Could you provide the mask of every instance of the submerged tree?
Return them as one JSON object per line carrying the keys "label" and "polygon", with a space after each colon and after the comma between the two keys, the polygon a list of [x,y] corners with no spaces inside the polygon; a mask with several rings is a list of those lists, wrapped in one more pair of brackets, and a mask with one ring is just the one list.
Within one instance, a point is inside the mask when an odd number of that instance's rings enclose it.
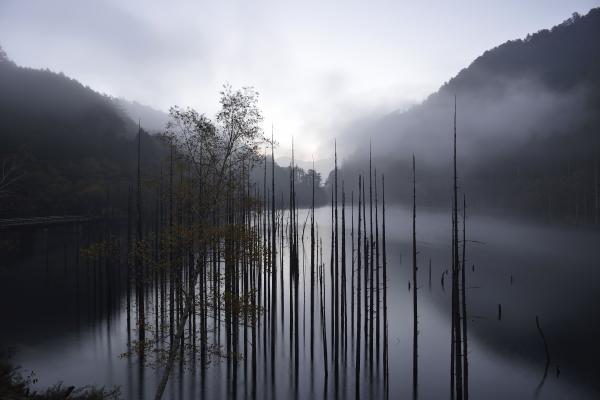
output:
{"label": "submerged tree", "polygon": [[418,310],[417,295],[418,291],[417,280],[417,259],[416,236],[416,179],[415,158],[413,154],[412,166],[413,172],[413,191],[412,236],[412,272],[413,294],[413,399],[417,399],[418,395]]}
{"label": "submerged tree", "polygon": [[[245,270],[240,270],[239,258],[241,247],[250,250],[251,241],[244,239],[252,232],[247,232],[247,220],[244,216],[246,196],[234,196],[246,192],[248,168],[259,160],[259,146],[265,141],[260,126],[262,115],[257,105],[258,93],[251,88],[235,90],[226,85],[221,93],[221,108],[217,115],[215,123],[192,109],[183,110],[175,107],[170,110],[172,120],[166,133],[193,170],[199,193],[194,199],[194,223],[186,234],[194,239],[194,250],[198,255],[195,262],[188,271],[189,287],[178,284],[177,292],[179,311],[175,329],[174,340],[170,343],[165,362],[165,367],[154,398],[161,399],[177,355],[183,353],[185,327],[193,306],[198,301],[196,288],[199,276],[206,276],[206,260],[211,256],[218,263],[221,244],[224,244],[225,286],[223,297],[214,298],[213,302],[225,301],[227,344],[230,355],[237,350],[239,312],[255,312],[248,304],[253,304],[240,293],[239,276]],[[169,265],[169,269],[175,269],[177,276],[183,276],[177,265]],[[221,308],[216,303],[213,307]],[[170,237],[171,242],[176,238]]]}
{"label": "submerged tree", "polygon": [[[142,203],[141,150],[138,154],[137,191],[130,189],[128,234],[128,248],[137,250],[126,272],[134,274],[136,297],[127,307],[138,319],[138,338],[131,345],[145,360],[164,368],[155,397],[161,399],[174,366],[179,362],[179,371],[200,361],[202,388],[206,382],[204,369],[214,357],[226,360],[228,386],[234,398],[241,389],[246,397],[259,398],[259,374],[272,380],[272,396],[281,365],[276,365],[276,351],[289,346],[289,365],[292,390],[298,395],[301,370],[300,340],[310,347],[310,360],[312,369],[315,349],[323,351],[324,392],[327,397],[329,369],[333,372],[332,394],[336,397],[345,395],[349,367],[354,361],[354,394],[360,399],[363,378],[371,378],[366,388],[373,389],[375,374],[382,365],[384,398],[389,397],[389,358],[385,183],[382,173],[380,183],[370,156],[368,187],[366,174],[358,176],[358,212],[355,238],[354,189],[351,193],[350,262],[346,260],[346,219],[345,176],[338,176],[337,150],[331,180],[330,237],[324,249],[315,214],[315,193],[320,179],[314,169],[310,170],[311,204],[305,215],[299,210],[296,185],[302,178],[295,163],[293,148],[289,174],[289,201],[275,203],[274,141],[263,138],[260,127],[261,117],[255,92],[249,89],[235,91],[226,86],[221,95],[221,110],[214,121],[193,110],[171,109],[172,121],[165,136],[170,152],[156,188],[155,215],[147,211],[149,200]],[[463,214],[463,242],[462,269],[458,258],[457,199],[453,204],[452,281],[452,397],[462,388],[460,399],[468,397],[468,367],[466,358],[465,235]],[[418,275],[416,240],[416,169],[413,155],[412,276],[413,306],[413,398],[418,396]],[[304,234],[310,223],[310,273],[306,264]],[[271,147],[271,177],[268,183],[267,145]],[[152,223],[141,224],[143,204],[146,216],[153,215]],[[251,174],[256,163],[262,160],[257,180]],[[329,273],[322,257],[329,247]],[[278,331],[278,312],[281,316],[282,329]],[[341,181],[341,200],[338,191],[338,177]],[[348,300],[350,304],[350,328],[348,324]],[[310,327],[310,343],[304,336]],[[455,171],[454,192],[456,197],[457,183]]]}

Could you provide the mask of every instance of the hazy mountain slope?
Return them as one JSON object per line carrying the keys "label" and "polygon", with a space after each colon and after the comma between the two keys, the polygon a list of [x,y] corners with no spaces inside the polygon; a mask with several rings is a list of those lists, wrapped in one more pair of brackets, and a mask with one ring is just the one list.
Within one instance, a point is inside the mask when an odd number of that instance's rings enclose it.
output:
{"label": "hazy mountain slope", "polygon": [[[122,196],[135,169],[137,126],[127,115],[115,107],[110,98],[99,94],[66,76],[48,71],[18,67],[3,54],[0,58],[0,161],[10,160],[20,178],[6,193],[2,193],[0,215],[23,215],[95,212],[106,203],[108,197]],[[161,150],[155,140],[144,134],[144,150],[148,168]]]}
{"label": "hazy mountain slope", "polygon": [[[390,114],[369,127],[349,136],[349,140],[362,141],[370,135],[373,139],[373,157],[381,172],[392,173],[395,180],[387,192],[396,200],[407,201],[410,178],[409,158],[415,152],[418,175],[418,192],[422,204],[444,206],[449,205],[454,95],[457,99],[458,160],[461,185],[473,204],[483,209],[500,209],[533,213],[553,218],[560,217],[595,219],[597,211],[596,178],[597,161],[600,156],[600,40],[600,9],[595,9],[582,17],[576,15],[550,30],[543,30],[524,39],[511,41],[486,52],[422,103],[405,112]],[[368,146],[364,146],[352,159],[344,164],[345,173],[355,173],[366,168]]]}
{"label": "hazy mountain slope", "polygon": [[139,103],[135,101],[131,101],[121,98],[113,98],[112,100],[115,105],[134,121],[140,121],[142,128],[151,133],[163,133],[169,120],[169,115],[166,113],[145,105]]}
{"label": "hazy mountain slope", "polygon": [[[142,164],[144,181],[153,180],[158,174],[158,167],[169,153],[158,137],[149,135],[144,130],[162,131],[168,119],[168,115],[138,103],[104,96],[68,77],[45,70],[24,69],[14,64],[0,49],[0,168],[3,162],[14,165],[18,180],[4,192],[0,191],[0,217],[60,214],[96,214],[106,207],[125,209],[127,202],[128,187],[136,180],[137,156],[137,117],[142,121]],[[279,166],[276,162],[275,170],[277,206],[289,203],[289,168]],[[300,206],[310,206],[312,187],[312,176],[299,168],[297,175],[297,201]],[[327,201],[317,173],[315,198],[318,205]],[[263,180],[263,163],[253,171],[253,180],[261,187]],[[270,188],[271,166],[269,161],[268,170],[268,187]]]}

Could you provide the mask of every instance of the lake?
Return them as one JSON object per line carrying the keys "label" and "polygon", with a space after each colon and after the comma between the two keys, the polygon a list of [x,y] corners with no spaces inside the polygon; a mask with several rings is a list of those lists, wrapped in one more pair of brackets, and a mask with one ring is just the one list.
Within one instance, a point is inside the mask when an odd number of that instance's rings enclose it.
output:
{"label": "lake", "polygon": [[[600,397],[598,336],[600,329],[595,317],[600,310],[599,291],[600,232],[583,227],[548,226],[507,218],[473,215],[467,217],[467,292],[469,384],[472,399],[591,399]],[[119,386],[123,399],[152,399],[161,369],[141,366],[137,357],[122,356],[128,349],[125,272],[123,266],[89,262],[78,249],[98,240],[105,225],[95,223],[3,234],[4,257],[0,265],[0,306],[2,313],[0,340],[3,346],[16,349],[13,361],[27,372],[34,371],[39,389],[62,381],[67,385]],[[451,264],[451,213],[418,209],[417,220],[419,327],[418,349],[419,397],[423,399],[448,398],[450,387],[450,279],[441,277]],[[325,383],[320,316],[316,316],[314,359],[310,358],[309,296],[310,228],[304,231],[304,252],[300,238],[299,329],[300,354],[296,379],[289,332],[289,302],[278,306],[275,369],[271,363],[271,344],[259,338],[257,346],[256,392],[258,398],[336,398],[332,365]],[[389,398],[406,398],[412,395],[412,298],[411,211],[397,206],[387,209],[387,247],[389,339]],[[175,366],[164,397],[174,399],[252,397],[252,367],[249,360],[239,360],[237,366],[215,357],[204,372],[190,363]],[[341,353],[337,398],[349,398],[355,396],[355,335],[349,331],[347,351]],[[325,318],[328,338],[331,342],[329,288],[330,208],[323,207],[315,213],[324,247],[323,256],[325,279]],[[382,359],[371,371],[365,367],[363,343],[360,386],[361,398],[384,398]],[[350,206],[347,211],[347,289],[350,294]],[[536,325],[536,315],[547,341],[551,361],[544,381],[546,361],[544,343]],[[284,256],[284,301],[288,301],[288,256]],[[153,294],[148,294],[147,309],[152,310]],[[306,219],[307,211],[299,210],[301,225]]]}

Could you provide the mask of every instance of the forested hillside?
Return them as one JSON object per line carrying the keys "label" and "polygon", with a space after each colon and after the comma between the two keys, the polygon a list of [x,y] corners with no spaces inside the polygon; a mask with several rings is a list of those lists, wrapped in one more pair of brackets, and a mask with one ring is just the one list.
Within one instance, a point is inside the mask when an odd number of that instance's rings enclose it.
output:
{"label": "forested hillside", "polygon": [[[169,156],[169,143],[155,133],[160,133],[160,126],[168,121],[168,116],[137,103],[102,95],[74,80],[55,72],[18,67],[0,49],[0,161],[5,184],[0,183],[0,217],[77,214],[98,214],[108,212],[125,212],[129,186],[135,183],[137,168],[138,123],[131,116],[137,113],[150,120],[141,124],[142,177],[146,190],[153,194],[163,164]],[[276,197],[279,206],[282,194],[286,205],[289,199],[289,168],[275,164],[276,185],[280,190]],[[298,169],[297,178],[298,205],[309,205],[312,180],[303,169]],[[321,205],[325,198],[317,176],[316,201]],[[262,184],[264,168],[259,166],[253,176],[258,185]],[[152,127],[152,135],[145,132],[143,126]],[[269,162],[268,177],[270,183],[271,167]]]}
{"label": "forested hillside", "polygon": [[[9,60],[3,52],[0,61],[0,158],[13,183],[2,190],[0,214],[4,216],[29,216],[36,215],[97,213],[110,204],[114,207],[123,196],[135,171],[138,127],[129,117],[115,107],[110,99],[63,75],[46,70],[37,70],[19,67]],[[156,140],[143,133],[143,152],[148,163],[154,164],[161,153],[161,147]]]}
{"label": "forested hillside", "polygon": [[[381,172],[392,173],[399,184],[391,188],[389,193],[398,201],[409,201],[410,161],[413,152],[416,158],[421,203],[436,206],[449,205],[454,101],[456,95],[459,179],[471,205],[481,210],[515,212],[551,219],[597,222],[599,217],[598,181],[600,154],[600,41],[600,9],[594,9],[584,16],[576,15],[550,30],[542,30],[523,39],[513,40],[485,52],[422,103],[407,111],[390,114],[352,136],[356,140],[366,141],[365,137],[372,137],[373,155]],[[363,146],[344,166],[346,171],[365,170],[368,158],[368,148]]]}

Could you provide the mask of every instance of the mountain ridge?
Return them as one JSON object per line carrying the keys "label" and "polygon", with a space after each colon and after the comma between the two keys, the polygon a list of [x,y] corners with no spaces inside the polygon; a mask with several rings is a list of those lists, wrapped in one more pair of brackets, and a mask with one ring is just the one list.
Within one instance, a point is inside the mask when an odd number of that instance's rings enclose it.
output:
{"label": "mountain ridge", "polygon": [[[411,180],[410,160],[414,152],[417,161],[418,191],[421,203],[430,206],[448,206],[451,166],[454,95],[457,100],[457,139],[459,174],[463,188],[475,207],[487,211],[494,210],[529,213],[548,218],[597,219],[600,212],[594,183],[600,151],[600,114],[600,41],[600,7],[583,16],[577,14],[551,29],[545,29],[521,39],[508,41],[485,52],[423,101],[404,112],[388,114],[361,131],[348,134],[347,139],[357,143],[373,136],[373,159],[380,172],[394,175],[401,184],[386,190],[391,200],[408,203],[410,199],[408,187]],[[351,175],[367,170],[368,150],[363,146],[342,165],[345,174]]]}

